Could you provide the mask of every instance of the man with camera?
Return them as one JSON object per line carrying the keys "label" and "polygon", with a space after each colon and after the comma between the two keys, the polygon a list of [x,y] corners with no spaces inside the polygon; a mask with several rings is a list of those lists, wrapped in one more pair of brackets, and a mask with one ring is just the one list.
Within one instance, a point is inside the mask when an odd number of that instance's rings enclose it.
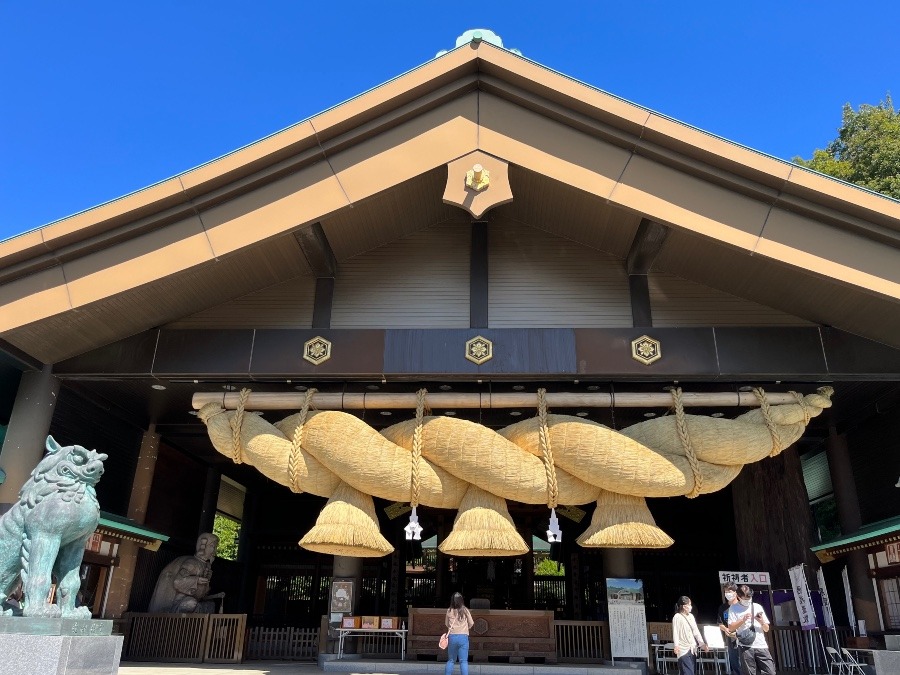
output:
{"label": "man with camera", "polygon": [[735,632],[742,667],[743,675],[776,675],[776,669],[764,635],[769,631],[770,623],[762,607],[758,604],[752,602],[753,590],[746,585],[741,585],[737,590],[737,603],[731,606],[728,613],[728,630]]}

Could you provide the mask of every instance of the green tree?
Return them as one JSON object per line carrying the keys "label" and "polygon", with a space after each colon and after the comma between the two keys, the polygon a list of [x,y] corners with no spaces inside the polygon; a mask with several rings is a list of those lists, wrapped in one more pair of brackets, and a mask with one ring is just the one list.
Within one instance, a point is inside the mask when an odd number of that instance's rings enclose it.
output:
{"label": "green tree", "polygon": [[553,561],[548,557],[541,560],[535,567],[535,575],[542,576],[564,576],[565,574],[564,566],[560,563]]}
{"label": "green tree", "polygon": [[237,559],[241,524],[237,521],[221,514],[217,513],[214,520],[213,532],[219,539],[216,555],[217,557],[232,561]]}
{"label": "green tree", "polygon": [[824,149],[817,149],[809,161],[796,156],[793,161],[800,165],[867,188],[900,200],[900,112],[894,109],[890,94],[877,106],[862,104],[856,111],[848,103],[843,106],[842,123],[837,138]]}

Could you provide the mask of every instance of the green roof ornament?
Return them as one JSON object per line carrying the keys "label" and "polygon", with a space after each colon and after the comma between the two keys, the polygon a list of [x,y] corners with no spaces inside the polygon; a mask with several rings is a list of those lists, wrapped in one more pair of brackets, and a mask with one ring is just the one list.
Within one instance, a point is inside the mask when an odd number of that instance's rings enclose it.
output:
{"label": "green roof ornament", "polygon": [[[472,29],[466,31],[456,39],[455,47],[459,47],[474,42],[476,44],[483,41],[521,56],[523,54],[517,49],[512,49],[504,47],[502,40],[499,35],[488,29]],[[441,50],[436,54],[436,58],[448,53],[448,50]]]}

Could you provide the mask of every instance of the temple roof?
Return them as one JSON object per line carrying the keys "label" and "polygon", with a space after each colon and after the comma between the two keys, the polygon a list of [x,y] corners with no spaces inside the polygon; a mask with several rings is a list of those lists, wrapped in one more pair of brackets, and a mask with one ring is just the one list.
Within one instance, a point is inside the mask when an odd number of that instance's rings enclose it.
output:
{"label": "temple roof", "polygon": [[514,202],[501,208],[535,226],[554,224],[561,236],[594,242],[595,247],[623,258],[642,218],[672,228],[656,264],[667,272],[823,324],[900,347],[900,202],[742,147],[589,86],[484,41],[472,41],[355,98],[232,153],[127,196],[0,243],[0,337],[36,360],[53,363],[294,277],[314,274],[297,241],[297,233],[317,222],[323,225],[338,262],[448,218],[441,196],[448,164],[477,150],[508,163]]}

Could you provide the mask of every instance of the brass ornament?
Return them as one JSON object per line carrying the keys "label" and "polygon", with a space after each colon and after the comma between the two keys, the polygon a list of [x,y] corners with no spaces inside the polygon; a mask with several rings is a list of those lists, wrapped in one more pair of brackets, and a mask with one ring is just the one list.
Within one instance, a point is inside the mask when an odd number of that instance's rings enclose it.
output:
{"label": "brass ornament", "polygon": [[643,335],[631,341],[631,346],[632,358],[645,365],[649,365],[660,359],[662,355],[660,341],[647,335]]}
{"label": "brass ornament", "polygon": [[490,186],[490,172],[480,164],[475,164],[472,169],[467,171],[465,182],[467,188],[480,192]]}
{"label": "brass ornament", "polygon": [[318,335],[304,343],[303,358],[314,365],[319,365],[331,358],[332,343],[328,340]]}
{"label": "brass ornament", "polygon": [[466,359],[478,365],[480,365],[490,360],[493,355],[493,346],[492,341],[481,336],[476,336],[466,342],[465,355]]}

